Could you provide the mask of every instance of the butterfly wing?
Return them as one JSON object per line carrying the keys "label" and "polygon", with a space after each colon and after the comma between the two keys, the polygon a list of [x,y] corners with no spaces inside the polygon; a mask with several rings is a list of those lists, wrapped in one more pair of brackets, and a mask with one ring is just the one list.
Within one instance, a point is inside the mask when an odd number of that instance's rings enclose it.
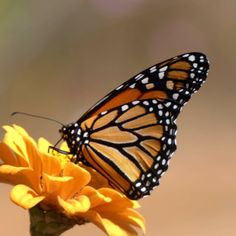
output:
{"label": "butterfly wing", "polygon": [[92,116],[111,109],[136,100],[155,99],[162,101],[170,102],[172,104],[177,116],[179,110],[190,98],[193,93],[197,91],[205,80],[209,69],[209,64],[205,54],[194,52],[196,53],[188,53],[177,56],[155,65],[145,70],[119,86],[98,102],[79,119],[78,124]]}
{"label": "butterfly wing", "polygon": [[190,98],[192,94],[198,91],[202,84],[206,79],[209,67],[208,61],[205,55],[200,53],[188,53],[170,59],[149,68],[140,73],[115,89],[101,100],[79,119],[76,123],[63,127],[62,131],[63,137],[67,142],[71,152],[77,156],[77,160],[81,161],[97,170],[100,173],[107,178],[111,185],[124,193],[131,199],[138,199],[149,194],[153,187],[159,184],[159,180],[161,176],[168,167],[168,162],[172,154],[175,150],[176,126],[175,121],[182,107]]}
{"label": "butterfly wing", "polygon": [[81,151],[87,163],[107,178],[111,185],[123,192],[131,199],[138,199],[148,194],[153,187],[159,184],[159,177],[167,170],[169,158],[176,148],[175,141],[176,129],[175,120],[175,116],[165,103],[156,99],[147,99],[142,101],[137,100],[101,113],[82,123],[81,128],[85,130],[85,126],[88,133],[88,141],[81,146]]}
{"label": "butterfly wing", "polygon": [[205,80],[208,72],[209,66],[206,56],[200,53],[188,53],[173,58],[151,67],[132,78],[117,88],[101,100],[83,116],[77,122],[81,129],[82,133],[86,134],[86,139],[80,147],[80,151],[79,155],[82,161],[91,166],[107,178],[111,185],[123,192],[131,199],[138,199],[149,194],[153,187],[159,184],[159,180],[162,174],[167,170],[170,157],[175,150],[176,126],[175,121],[179,113],[181,108],[200,87]]}

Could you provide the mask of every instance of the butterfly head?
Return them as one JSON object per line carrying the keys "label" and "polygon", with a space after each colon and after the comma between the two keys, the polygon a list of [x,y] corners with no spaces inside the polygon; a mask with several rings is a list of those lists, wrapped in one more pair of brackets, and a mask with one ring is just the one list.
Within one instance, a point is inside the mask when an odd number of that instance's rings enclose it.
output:
{"label": "butterfly head", "polygon": [[80,144],[81,138],[81,130],[78,124],[79,123],[72,123],[65,126],[62,126],[62,127],[59,131],[61,135],[62,139],[66,141],[69,148],[72,153],[76,153],[78,148]]}

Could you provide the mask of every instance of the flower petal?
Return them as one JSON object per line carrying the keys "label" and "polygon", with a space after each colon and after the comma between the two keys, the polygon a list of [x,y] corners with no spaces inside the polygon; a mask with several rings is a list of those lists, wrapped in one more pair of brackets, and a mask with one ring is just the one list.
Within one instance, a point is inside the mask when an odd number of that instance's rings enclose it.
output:
{"label": "flower petal", "polygon": [[28,134],[24,129],[18,126],[14,125],[13,126],[13,127],[8,126],[4,126],[4,128],[7,132],[4,137],[3,141],[18,155],[22,158],[18,159],[23,159],[27,162],[29,167],[31,167],[36,171],[40,172],[41,170],[41,160],[42,159],[38,158],[37,152],[38,152],[36,143],[35,142]]}
{"label": "flower petal", "polygon": [[29,186],[32,187],[34,186],[34,189],[38,191],[40,187],[39,188],[40,182],[39,184],[40,178],[32,169],[25,167],[16,167],[9,165],[3,165],[1,166],[0,167],[0,182],[12,184],[24,184]]}
{"label": "flower petal", "polygon": [[91,177],[91,179],[89,185],[94,188],[97,189],[104,187],[110,187],[110,186],[107,179],[99,173],[94,169],[91,167],[85,165],[81,163],[81,165],[80,166],[85,169],[90,173]]}
{"label": "flower petal", "polygon": [[144,219],[139,213],[132,209],[133,206],[137,207],[138,205],[136,201],[131,201],[121,194],[116,192],[115,189],[103,188],[98,190],[101,194],[105,196],[110,198],[110,202],[104,203],[106,202],[94,206],[93,211],[98,212],[99,216],[94,213],[90,215],[90,220],[94,222],[99,227],[109,235],[137,235],[137,233],[133,226],[140,227],[145,233]]}
{"label": "flower petal", "polygon": [[[26,209],[33,207],[42,201],[45,206],[60,211],[69,217],[75,218],[79,221],[91,221],[104,231],[107,235],[116,236],[131,236],[138,235],[135,227],[139,227],[145,232],[144,219],[138,212],[132,209],[139,207],[138,202],[130,200],[123,194],[109,187],[108,181],[93,169],[82,165],[71,162],[71,155],[63,155],[57,152],[48,153],[48,148],[51,144],[43,138],[39,139],[38,144],[32,139],[24,129],[18,126],[5,126],[6,132],[3,143],[0,143],[0,160],[2,164],[0,167],[0,182],[10,183],[16,185],[11,192],[11,198],[13,202]],[[68,148],[67,146],[62,148]]]}
{"label": "flower petal", "polygon": [[61,173],[61,168],[60,161],[57,157],[51,156],[49,156],[45,154],[40,153],[39,155],[41,158],[42,162],[42,166],[43,172],[49,175],[56,176],[60,175]]}
{"label": "flower petal", "polygon": [[81,191],[81,194],[88,196],[91,202],[91,208],[93,208],[97,206],[98,206],[111,202],[112,200],[108,195],[108,197],[100,193],[100,192],[93,188],[89,186],[85,186]]}
{"label": "flower petal", "polygon": [[3,143],[4,143],[15,153],[20,157],[19,160],[24,159],[27,164],[28,162],[28,156],[25,143],[23,137],[17,133],[17,131],[13,128],[9,126],[4,126],[3,128],[7,131],[5,135],[4,134]]}
{"label": "flower petal", "polygon": [[67,198],[74,194],[76,192],[82,191],[81,190],[82,188],[88,184],[91,178],[89,172],[77,165],[71,162],[68,162],[64,167],[63,176],[72,176],[74,180],[67,184],[67,188],[66,190],[62,195]]}
{"label": "flower petal", "polygon": [[66,199],[72,197],[82,190],[81,189],[90,182],[90,175],[88,172],[77,165],[69,162],[65,166],[62,176],[52,176],[45,173],[43,173],[44,189],[45,192],[48,192],[53,194],[54,195],[59,195],[64,199]]}
{"label": "flower petal", "polygon": [[57,176],[53,176],[43,173],[42,178],[43,193],[44,191],[46,195],[47,193],[47,200],[52,202],[54,204],[56,200],[58,195],[61,195],[61,192],[66,191],[68,183],[74,180],[73,179],[71,176],[62,176],[64,177]]}
{"label": "flower petal", "polygon": [[[125,221],[127,223],[133,224],[135,226],[140,227],[143,231],[145,234],[145,220],[143,216],[138,212],[130,208],[129,208],[122,212],[119,212],[118,215],[122,216],[124,222]],[[122,218],[119,218],[119,222],[121,219]]]}
{"label": "flower petal", "polygon": [[38,147],[39,151],[45,154],[49,155],[49,151],[48,153],[49,149],[48,151],[49,146],[54,146],[44,138],[39,138],[38,143]]}
{"label": "flower petal", "polygon": [[13,126],[17,132],[21,135],[26,137],[30,137],[29,134],[25,131],[26,130],[21,127],[15,124],[13,124]]}
{"label": "flower petal", "polygon": [[70,151],[68,146],[66,142],[63,142],[60,147],[60,149],[68,152]]}
{"label": "flower petal", "polygon": [[[137,234],[137,232],[131,226],[127,225],[124,226],[125,222],[114,222],[109,218],[102,216],[98,213],[95,211],[89,211],[86,215],[87,219],[95,224],[108,235],[111,236],[136,236]],[[115,214],[114,212],[113,214]]]}
{"label": "flower petal", "polygon": [[72,215],[72,216],[79,213],[83,213],[88,211],[90,207],[90,202],[88,197],[83,195],[79,195],[76,199],[63,200],[59,195],[58,198],[58,202],[62,208],[66,211],[66,214]]}
{"label": "flower petal", "polygon": [[127,214],[123,217],[118,213],[114,214],[114,211],[112,215],[110,214],[104,214],[104,212],[101,214],[99,213],[102,219],[102,223],[104,226],[108,234],[113,236],[118,235],[116,236],[123,235],[132,236],[137,235],[137,232],[134,226],[139,226],[137,223],[129,220],[127,212],[125,213]]}
{"label": "flower petal", "polygon": [[[66,163],[70,162],[70,158],[67,156],[63,154],[61,154],[55,151],[49,151],[49,147],[53,145],[43,138],[40,138],[38,141],[38,148],[41,154],[42,152],[43,156],[42,154],[43,163],[47,165],[43,168],[46,172],[46,173],[54,175],[58,175],[64,167]],[[50,162],[48,159],[48,158],[53,159],[55,159]]]}
{"label": "flower petal", "polygon": [[14,166],[22,166],[20,167],[26,166],[24,167],[28,166],[28,162],[23,158],[12,150],[9,146],[4,143],[0,143],[0,155],[1,163],[6,164],[8,164]]}
{"label": "flower petal", "polygon": [[32,208],[32,207],[36,205],[40,202],[45,198],[44,196],[40,196],[32,189],[27,186],[23,185],[16,185],[11,191],[11,192],[10,196],[12,201],[18,205],[26,209]]}
{"label": "flower petal", "polygon": [[126,196],[121,193],[120,193],[113,189],[109,188],[100,188],[98,191],[105,196],[106,196],[112,199],[112,204],[107,205],[105,208],[102,209],[105,211],[114,211],[114,206],[115,204],[117,209],[121,209],[132,208],[134,206],[134,202],[136,201],[132,201],[126,197]]}

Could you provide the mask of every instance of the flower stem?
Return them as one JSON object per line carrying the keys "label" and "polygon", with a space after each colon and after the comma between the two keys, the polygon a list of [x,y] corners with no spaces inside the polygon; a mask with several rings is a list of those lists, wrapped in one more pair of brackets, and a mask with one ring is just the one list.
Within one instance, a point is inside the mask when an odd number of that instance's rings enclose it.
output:
{"label": "flower stem", "polygon": [[77,222],[74,220],[67,217],[62,214],[57,212],[54,210],[46,210],[48,211],[43,210],[40,206],[35,206],[29,210],[30,218],[30,230],[31,236],[58,236],[60,235],[67,230],[73,227]]}

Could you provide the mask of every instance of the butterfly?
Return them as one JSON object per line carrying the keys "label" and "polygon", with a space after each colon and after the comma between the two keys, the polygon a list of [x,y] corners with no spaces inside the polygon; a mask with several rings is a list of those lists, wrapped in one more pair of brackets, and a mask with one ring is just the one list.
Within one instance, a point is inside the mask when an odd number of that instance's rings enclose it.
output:
{"label": "butterfly", "polygon": [[[195,52],[180,55],[155,65],[143,71],[122,84],[112,91],[97,103],[80,118],[76,122],[62,127],[60,131],[62,138],[66,141],[70,151],[69,153],[74,155],[76,162],[80,162],[93,168],[107,179],[111,186],[125,194],[128,198],[136,200],[150,194],[150,192],[155,186],[159,185],[160,178],[168,168],[169,161],[173,153],[176,149],[176,130],[177,132],[176,120],[183,106],[191,97],[193,93],[197,92],[208,75],[209,65],[208,61],[205,55],[201,53]],[[51,147],[55,150],[61,151],[55,147]]]}

